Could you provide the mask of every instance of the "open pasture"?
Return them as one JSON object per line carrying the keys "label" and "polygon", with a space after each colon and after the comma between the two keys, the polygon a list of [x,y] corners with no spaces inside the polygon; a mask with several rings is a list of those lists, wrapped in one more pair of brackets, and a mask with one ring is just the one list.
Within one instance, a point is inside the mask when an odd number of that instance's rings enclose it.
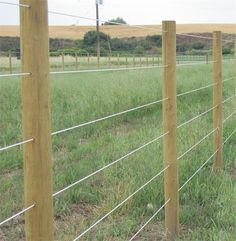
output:
{"label": "open pasture", "polygon": [[[106,120],[59,135],[53,135],[53,188],[55,192],[119,158],[162,134],[162,104],[160,103],[124,115]],[[116,72],[68,74],[51,76],[52,130],[53,132],[82,123],[148,103],[162,99],[162,68]],[[162,140],[160,140],[98,174],[77,185],[54,199],[55,213],[56,240],[64,241],[73,239],[133,192],[163,168],[162,145]],[[197,241],[202,240],[217,241],[222,240],[233,241],[235,237],[236,223],[235,216],[231,214],[236,212],[235,199],[236,194],[235,175],[235,138],[231,138],[224,149],[225,168],[217,174],[211,173],[212,161],[180,192],[180,214],[181,232],[179,240],[184,241]],[[136,232],[139,227],[150,218],[154,211],[163,204],[163,178],[155,180],[87,234],[80,240],[114,240],[118,241],[129,240],[131,234]],[[23,197],[23,169],[22,152],[21,148],[11,150],[1,153],[0,164],[0,221],[18,211],[24,206]],[[21,113],[21,90],[19,77],[9,79],[0,79],[0,147],[22,140]],[[207,110],[213,106],[212,99],[212,87],[183,96],[178,96],[177,101],[178,108],[177,119],[178,125]],[[177,66],[177,94],[208,85],[212,83],[212,63],[192,66]],[[209,132],[213,130],[212,123],[212,112],[178,129],[178,157]],[[184,183],[212,153],[213,147],[212,135],[208,137],[205,141],[190,153],[179,160],[180,185]],[[136,240],[165,240],[163,218],[163,211],[141,234]],[[0,240],[24,240],[23,219],[19,218],[0,228]],[[235,94],[235,79],[223,83],[223,100]],[[223,80],[235,75],[234,63],[230,61],[223,61]],[[224,123],[224,139],[235,129],[235,115]],[[235,97],[223,105],[224,119],[235,110]],[[58,62],[54,59],[52,63],[56,66]]]}

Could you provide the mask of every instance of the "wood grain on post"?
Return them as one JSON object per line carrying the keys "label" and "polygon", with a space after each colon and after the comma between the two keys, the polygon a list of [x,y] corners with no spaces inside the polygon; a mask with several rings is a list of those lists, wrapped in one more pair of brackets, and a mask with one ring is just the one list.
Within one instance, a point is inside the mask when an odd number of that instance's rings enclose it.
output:
{"label": "wood grain on post", "polygon": [[8,55],[9,53],[9,71],[11,75],[12,73],[12,53],[10,49]]}
{"label": "wood grain on post", "polygon": [[50,99],[49,61],[48,15],[48,11],[47,0],[21,0],[19,4],[25,4],[30,6],[30,8],[20,7],[20,14],[21,49],[22,67],[22,73],[31,73],[31,75],[22,78],[23,134],[25,140],[33,138],[34,142],[24,145],[24,184],[25,208],[35,203],[35,207],[25,214],[25,228],[27,241],[50,241],[54,240],[53,231],[53,210],[52,187],[52,163],[51,130]]}
{"label": "wood grain on post", "polygon": [[163,27],[163,43],[162,47],[163,61],[163,65],[166,66],[163,71],[163,99],[167,98],[169,99],[163,102],[163,121],[164,133],[168,133],[164,138],[164,167],[169,166],[164,175],[164,179],[165,201],[171,200],[168,203],[165,208],[165,225],[167,230],[167,234],[168,240],[175,240],[176,235],[178,235],[179,231],[179,199],[178,190],[179,186],[178,175],[177,152],[177,134],[176,121],[177,117],[176,90],[176,25],[175,21],[163,21],[162,25]]}
{"label": "wood grain on post", "polygon": [[222,35],[220,31],[214,31],[213,34],[213,83],[216,84],[213,88],[213,107],[217,106],[213,111],[213,129],[217,128],[217,130],[214,134],[214,151],[217,151],[214,158],[213,170],[216,171],[221,168],[222,168],[223,164],[222,147],[223,142],[223,138],[222,107]]}

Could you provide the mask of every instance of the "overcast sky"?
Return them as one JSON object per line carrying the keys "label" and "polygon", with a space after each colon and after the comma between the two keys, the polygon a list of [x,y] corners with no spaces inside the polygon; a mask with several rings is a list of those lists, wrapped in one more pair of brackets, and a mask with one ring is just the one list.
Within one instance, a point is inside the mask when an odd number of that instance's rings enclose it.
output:
{"label": "overcast sky", "polygon": [[[100,7],[100,18],[105,19],[105,20],[117,17],[122,17],[130,24],[159,24],[163,20],[175,20],[179,23],[236,23],[236,0],[164,0],[160,1],[156,0],[104,0],[104,5]],[[95,0],[48,0],[49,4],[49,9],[51,10],[74,14],[94,18],[95,16]],[[18,8],[14,6],[9,6],[0,4],[0,25],[19,24]],[[76,19],[68,17],[49,15],[49,20],[51,25],[70,25],[74,24],[85,25],[93,25],[94,22]],[[3,0],[9,2],[18,3],[18,0]]]}

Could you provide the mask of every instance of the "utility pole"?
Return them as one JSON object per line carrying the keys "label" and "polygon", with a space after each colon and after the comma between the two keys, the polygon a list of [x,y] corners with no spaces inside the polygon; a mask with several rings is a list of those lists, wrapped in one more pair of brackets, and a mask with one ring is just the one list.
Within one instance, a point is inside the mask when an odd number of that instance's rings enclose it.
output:
{"label": "utility pole", "polygon": [[97,61],[99,66],[100,58],[100,38],[99,23],[99,4],[102,4],[102,1],[100,0],[96,0],[96,23],[97,39]]}

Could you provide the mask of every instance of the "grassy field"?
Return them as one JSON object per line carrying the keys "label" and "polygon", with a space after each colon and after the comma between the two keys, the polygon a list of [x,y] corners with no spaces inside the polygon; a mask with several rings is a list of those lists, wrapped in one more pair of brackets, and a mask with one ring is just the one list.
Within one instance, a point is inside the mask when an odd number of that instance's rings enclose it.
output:
{"label": "grassy field", "polygon": [[[153,29],[161,30],[161,25],[147,25],[141,26],[144,28],[133,28],[131,32],[129,26],[101,25],[101,31],[113,37],[123,38],[128,37],[142,37],[155,34],[161,34],[157,31],[154,31]],[[177,24],[177,33],[198,33],[211,32],[219,30],[225,33],[236,33],[236,24]],[[95,30],[95,26],[50,26],[49,29],[50,37],[53,38],[79,39],[82,39],[85,33],[91,30]],[[5,36],[14,37],[19,36],[19,26],[2,25],[1,28],[0,36]]]}
{"label": "grassy field", "polygon": [[[51,82],[52,118],[52,131],[58,130],[157,100],[162,98],[162,69],[157,69],[100,73],[71,74],[58,76],[52,76]],[[74,182],[162,134],[162,108],[161,103],[153,106],[67,133],[53,137],[53,168],[54,192]],[[73,188],[55,199],[55,224],[57,241],[70,241],[132,193],[162,169],[162,141],[159,141]],[[180,214],[181,232],[178,240],[185,241],[234,241],[236,236],[236,193],[235,136],[233,136],[224,148],[225,168],[217,174],[211,172],[212,162],[180,192]],[[106,240],[119,241],[128,240],[153,213],[146,205],[152,204],[155,212],[163,203],[163,178],[159,177],[108,218],[86,235],[81,240],[102,241]],[[1,153],[0,164],[0,221],[23,208],[23,175],[22,150],[17,148]],[[21,128],[21,111],[20,82],[18,78],[0,80],[0,146],[11,144],[22,139]],[[177,92],[180,93],[212,83],[212,69],[211,64],[179,67],[177,74]],[[178,98],[178,124],[187,120],[212,107],[212,89],[211,88]],[[178,130],[178,157],[200,139],[212,130],[212,113],[205,116]],[[212,136],[192,152],[179,161],[180,185],[184,183],[195,171],[213,153]],[[23,219],[19,218],[11,222],[0,229],[0,241],[24,240]],[[163,211],[141,234],[136,240],[165,240],[163,221]],[[224,100],[235,93],[235,80],[224,82],[223,91]],[[235,75],[233,62],[224,62],[223,71],[223,79]],[[234,116],[224,124],[224,139],[236,128]],[[235,108],[235,99],[224,104],[224,117],[228,116]]]}

